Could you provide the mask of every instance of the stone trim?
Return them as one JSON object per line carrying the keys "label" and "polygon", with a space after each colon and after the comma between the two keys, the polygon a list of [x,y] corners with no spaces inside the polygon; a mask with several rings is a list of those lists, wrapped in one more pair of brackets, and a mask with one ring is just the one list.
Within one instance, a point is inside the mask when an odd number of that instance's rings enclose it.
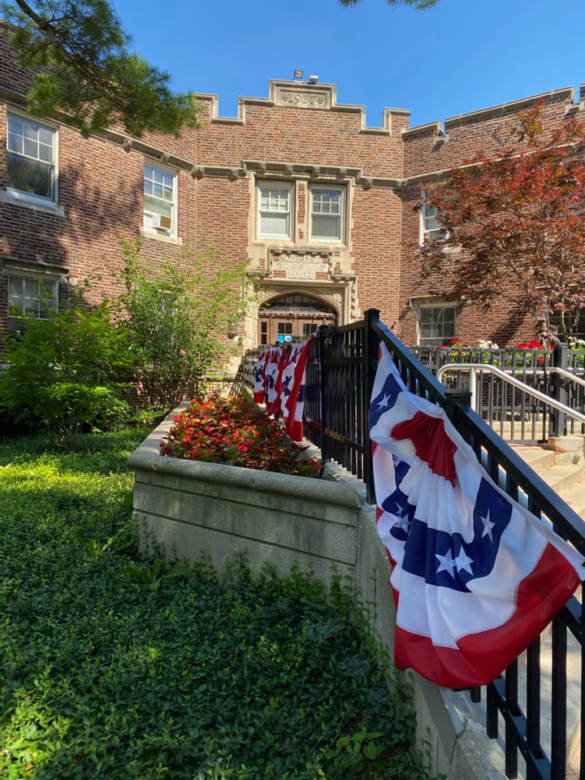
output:
{"label": "stone trim", "polygon": [[66,266],[49,263],[37,260],[32,260],[16,258],[9,256],[0,256],[0,266],[4,274],[11,272],[58,277],[69,277],[70,269]]}
{"label": "stone trim", "polygon": [[[366,127],[366,106],[351,104],[337,104],[336,84],[311,84],[306,82],[275,80],[270,79],[269,84],[269,98],[264,98],[239,96],[237,117],[223,117],[219,115],[219,99],[218,94],[196,93],[195,97],[200,102],[209,103],[211,123],[238,125],[246,125],[246,105],[253,105],[269,108],[276,106],[296,108],[308,110],[324,110],[348,113],[355,113],[359,115],[359,133],[383,135],[392,135],[392,116],[409,116],[411,112],[407,109],[385,108],[383,114],[383,122],[381,127]],[[288,100],[285,95],[298,96],[298,102]]]}
{"label": "stone trim", "polygon": [[572,101],[575,99],[575,92],[573,87],[567,87],[539,94],[514,101],[504,103],[476,111],[462,114],[445,119],[445,128],[453,127],[458,125],[484,121],[487,119],[504,115],[510,113],[515,113],[521,110],[532,106],[541,99],[545,101],[551,101],[564,99]]}
{"label": "stone trim", "polygon": [[[444,125],[438,121],[406,129],[401,132],[403,138],[407,139],[435,132],[439,133],[445,130],[446,135],[440,137],[448,141],[447,129],[464,124],[484,121],[491,118],[502,116],[509,113],[514,113],[532,106],[540,100],[551,101],[564,99],[573,101],[576,93],[572,87],[567,87],[504,103],[476,111],[461,114],[445,119]],[[567,106],[565,113],[569,114],[584,110],[583,103],[579,103]]]}
{"label": "stone trim", "polygon": [[408,138],[417,137],[423,135],[438,135],[443,132],[444,128],[441,122],[437,121],[402,130],[401,134],[403,138]]}
{"label": "stone trim", "polygon": [[313,178],[317,179],[321,176],[334,178],[341,183],[350,178],[361,180],[363,173],[362,168],[356,168],[336,166],[323,166],[310,164],[276,161],[250,160],[242,160],[241,164],[246,173],[253,173],[263,177],[272,175],[289,177],[293,179],[306,179]]}

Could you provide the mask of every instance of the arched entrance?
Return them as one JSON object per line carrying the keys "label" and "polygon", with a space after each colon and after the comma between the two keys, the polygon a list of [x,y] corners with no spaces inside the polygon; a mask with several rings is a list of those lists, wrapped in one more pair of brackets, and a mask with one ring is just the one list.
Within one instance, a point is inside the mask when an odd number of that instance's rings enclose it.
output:
{"label": "arched entrance", "polygon": [[293,294],[288,293],[272,299],[259,311],[258,320],[258,345],[301,339],[305,339],[322,325],[334,325],[337,321],[337,313],[333,307],[310,295],[297,293]]}

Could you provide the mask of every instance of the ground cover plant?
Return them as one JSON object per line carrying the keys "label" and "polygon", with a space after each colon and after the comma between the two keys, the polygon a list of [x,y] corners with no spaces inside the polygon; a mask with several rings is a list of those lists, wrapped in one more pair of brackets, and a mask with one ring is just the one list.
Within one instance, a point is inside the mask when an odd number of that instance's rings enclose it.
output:
{"label": "ground cover plant", "polygon": [[249,780],[256,778],[349,778],[419,778],[419,772],[408,749],[413,728],[408,698],[396,680],[388,692],[365,635],[348,621],[349,602],[339,584],[334,591],[334,604],[327,606],[321,585],[298,575],[282,581],[268,573],[257,582],[235,565],[231,580],[221,586],[203,565],[193,574],[180,567],[165,569],[160,560],[137,561],[127,498],[132,478],[124,462],[144,434],[136,430],[80,436],[76,452],[65,451],[49,436],[0,441],[0,652],[0,777],[8,779],[61,780],[151,780],[155,778]]}
{"label": "ground cover plant", "polygon": [[315,459],[304,458],[302,454],[307,448],[291,441],[280,424],[269,418],[265,412],[257,409],[241,398],[232,397],[227,399],[212,397],[193,401],[187,410],[173,417],[175,425],[170,429],[169,434],[161,444],[161,451],[164,455],[186,459],[227,464],[255,469],[309,476],[317,475],[322,468]]}

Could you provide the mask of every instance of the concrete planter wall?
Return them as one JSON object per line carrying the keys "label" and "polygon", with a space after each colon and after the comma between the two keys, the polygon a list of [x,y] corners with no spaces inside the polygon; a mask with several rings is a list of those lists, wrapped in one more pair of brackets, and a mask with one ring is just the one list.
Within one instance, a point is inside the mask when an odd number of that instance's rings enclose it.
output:
{"label": "concrete planter wall", "polygon": [[[370,631],[384,642],[392,657],[395,615],[392,593],[388,583],[390,568],[387,554],[376,532],[374,509],[365,502],[365,486],[336,465],[328,464],[322,479],[312,479],[214,464],[186,461],[160,456],[160,442],[172,425],[173,412],[132,454],[128,464],[135,470],[134,519],[139,532],[141,552],[148,554],[155,544],[162,545],[168,558],[196,562],[204,555],[210,557],[215,568],[221,573],[227,559],[245,550],[252,570],[258,572],[266,560],[286,575],[294,562],[302,569],[312,569],[318,578],[329,583],[333,572],[350,577],[362,602],[370,604],[371,619]],[[502,752],[498,743],[487,739],[479,705],[472,705],[464,694],[455,694],[413,675],[417,722],[417,746],[430,753],[432,771],[445,774],[448,779],[482,780],[505,777],[496,767],[502,764]]]}

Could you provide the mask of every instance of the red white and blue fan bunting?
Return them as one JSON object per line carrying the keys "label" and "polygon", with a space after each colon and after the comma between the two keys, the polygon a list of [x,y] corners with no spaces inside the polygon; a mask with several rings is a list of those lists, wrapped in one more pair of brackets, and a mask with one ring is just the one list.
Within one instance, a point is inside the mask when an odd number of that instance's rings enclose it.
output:
{"label": "red white and blue fan bunting", "polygon": [[268,356],[269,350],[259,351],[258,358],[254,368],[254,377],[255,381],[253,395],[254,401],[257,403],[264,403],[265,391],[266,374],[265,376],[266,361]]}
{"label": "red white and blue fan bunting", "polygon": [[373,444],[373,465],[377,504],[377,527],[392,564],[391,580],[397,611],[395,658],[396,668],[412,668],[426,678],[446,687],[466,687],[490,683],[536,638],[567,601],[585,575],[582,557],[550,528],[503,492],[482,468],[471,448],[463,441],[441,408],[407,391],[386,347],[382,344],[370,410],[370,433]]}

